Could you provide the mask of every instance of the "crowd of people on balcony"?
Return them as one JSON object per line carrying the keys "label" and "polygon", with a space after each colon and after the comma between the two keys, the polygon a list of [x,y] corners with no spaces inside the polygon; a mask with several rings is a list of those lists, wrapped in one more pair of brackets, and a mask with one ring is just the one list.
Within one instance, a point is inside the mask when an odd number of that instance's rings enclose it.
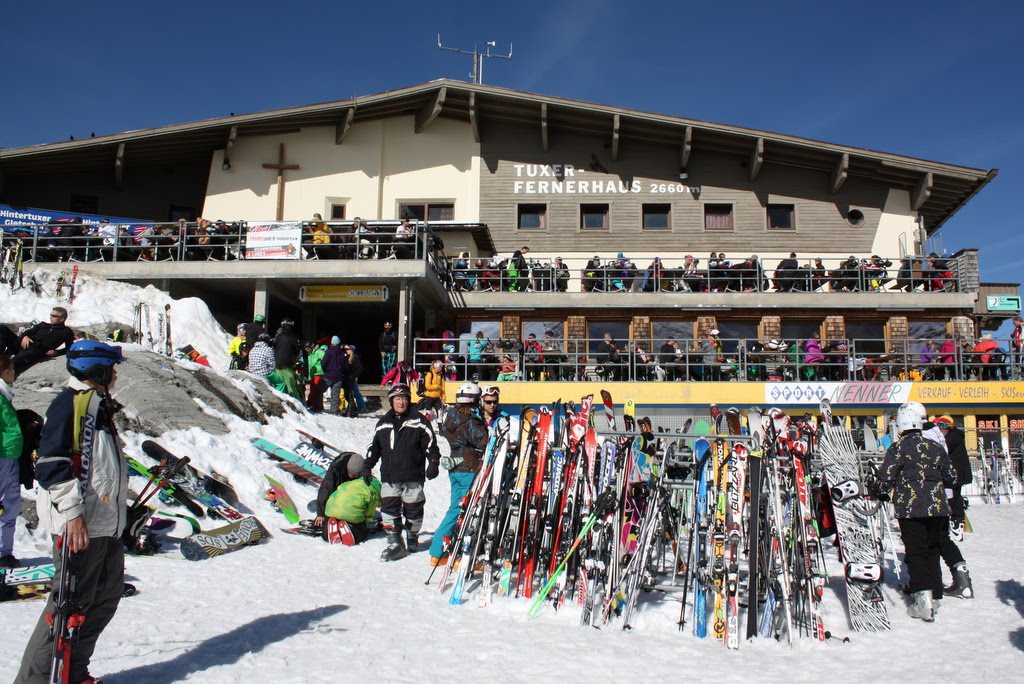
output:
{"label": "crowd of people on balcony", "polygon": [[540,338],[531,332],[523,339],[513,336],[492,340],[479,331],[470,339],[459,339],[449,332],[439,339],[434,330],[416,332],[414,363],[405,372],[423,372],[438,364],[449,381],[765,381],[949,381],[1021,380],[1024,357],[1020,331],[1024,323],[1015,319],[1015,337],[1001,343],[987,333],[976,340],[958,339],[948,334],[942,340],[888,340],[888,353],[864,354],[859,349],[876,346],[880,340],[823,339],[816,332],[801,340],[723,340],[718,329],[710,329],[682,344],[678,339],[620,341],[608,332],[599,339],[559,339],[550,329]]}
{"label": "crowd of people on balcony", "polygon": [[[46,226],[26,226],[19,230],[7,229],[4,239],[22,238],[25,245],[24,260],[31,261],[193,260],[230,260],[244,258],[247,224],[198,218],[193,221],[181,220],[171,223],[115,224],[105,219],[93,225],[76,217],[56,220]],[[407,218],[397,222],[376,222],[372,224],[358,217],[350,221],[326,221],[316,212],[310,220],[301,222],[301,259],[409,259],[443,247],[439,238]],[[426,233],[425,248],[417,248],[417,237]]]}
{"label": "crowd of people on balcony", "polygon": [[[959,283],[950,260],[932,253],[925,257],[906,256],[893,268],[894,261],[875,255],[862,259],[852,255],[836,262],[833,268],[827,268],[824,259],[816,258],[801,264],[795,252],[780,261],[773,272],[766,269],[757,255],[731,260],[722,252],[711,252],[705,264],[688,253],[679,265],[670,265],[661,257],[656,257],[643,269],[620,251],[613,259],[604,260],[596,254],[578,271],[579,291],[586,292],[808,292],[956,291]],[[451,262],[452,276],[450,286],[454,291],[513,292],[569,292],[572,273],[561,257],[548,261],[528,259],[529,247],[523,246],[510,257],[472,258],[464,251]]]}

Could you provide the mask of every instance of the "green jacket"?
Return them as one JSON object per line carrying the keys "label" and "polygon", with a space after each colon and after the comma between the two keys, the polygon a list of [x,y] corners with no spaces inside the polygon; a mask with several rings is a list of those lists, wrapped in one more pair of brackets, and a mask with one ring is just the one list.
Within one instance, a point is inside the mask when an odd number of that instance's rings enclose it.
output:
{"label": "green jacket", "polygon": [[0,458],[9,459],[19,459],[22,453],[23,443],[23,438],[17,414],[11,402],[4,394],[0,393]]}
{"label": "green jacket", "polygon": [[371,485],[367,485],[361,476],[347,482],[342,483],[330,496],[325,507],[326,516],[355,524],[373,521],[375,514],[381,503],[380,491],[381,487],[380,480],[373,478]]}
{"label": "green jacket", "polygon": [[315,377],[323,375],[322,360],[327,349],[327,345],[320,345],[311,351],[307,358],[307,367],[308,369],[307,376],[310,381]]}

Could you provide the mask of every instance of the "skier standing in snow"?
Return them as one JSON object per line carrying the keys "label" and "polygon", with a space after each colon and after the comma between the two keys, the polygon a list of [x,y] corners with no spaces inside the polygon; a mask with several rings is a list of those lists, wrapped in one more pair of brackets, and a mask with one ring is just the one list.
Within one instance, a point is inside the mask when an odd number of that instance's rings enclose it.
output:
{"label": "skier standing in snow", "polygon": [[396,363],[398,339],[396,334],[392,328],[392,322],[386,321],[383,325],[383,330],[379,336],[378,345],[381,358],[381,365],[382,373],[388,373]]}
{"label": "skier standing in snow", "polygon": [[229,366],[229,370],[241,369],[244,370],[247,366],[247,359],[248,349],[242,350],[246,345],[246,323],[239,323],[236,330],[236,335],[229,344],[228,350],[231,358]]}
{"label": "skier standing in snow", "polygon": [[[396,384],[390,389],[388,397],[391,407],[378,421],[363,469],[363,478],[368,484],[372,478],[372,470],[377,463],[381,462],[382,501],[381,510],[383,526],[389,543],[381,556],[381,561],[394,561],[418,550],[418,534],[422,525],[425,505],[424,480],[438,477],[440,455],[433,430],[428,420],[410,406],[411,394],[408,385]],[[407,537],[402,538],[403,526]]]}
{"label": "skier standing in snow", "polygon": [[295,367],[301,348],[300,342],[295,330],[295,324],[293,320],[287,318],[283,320],[273,339],[273,343],[275,359],[275,366],[278,377],[285,388],[285,392],[301,401],[302,397],[298,387],[298,381],[295,371]]}
{"label": "skier standing in snow", "polygon": [[322,363],[325,354],[328,348],[327,344],[311,344],[307,357],[307,367],[308,393],[306,403],[307,408],[313,412],[323,412],[323,397],[326,390],[326,385]]}
{"label": "skier standing in snow", "polygon": [[973,476],[962,432],[955,427],[952,417],[947,414],[936,419],[935,423],[943,433],[949,456],[956,478],[956,483],[948,492],[951,512],[949,532],[940,542],[940,554],[952,574],[953,584],[944,588],[944,595],[970,599],[974,597],[973,587],[966,561],[955,542],[963,540],[965,504],[961,491],[963,485],[972,483]]}
{"label": "skier standing in snow", "polygon": [[482,463],[482,457],[488,442],[488,429],[479,415],[480,388],[473,383],[465,383],[458,389],[454,411],[449,411],[440,428],[440,434],[450,445],[450,455],[441,458],[440,464],[449,472],[451,497],[449,509],[434,533],[430,548],[431,565],[436,566],[447,562],[450,536],[455,529],[462,499],[469,491]]}
{"label": "skier standing in snow", "polygon": [[254,345],[260,335],[266,332],[265,325],[266,317],[262,314],[256,314],[253,319],[253,323],[247,324],[245,334],[247,343],[251,349]]}
{"label": "skier standing in snow", "polygon": [[423,377],[423,392],[416,410],[423,412],[429,418],[439,417],[443,406],[443,398],[445,394],[445,379],[443,369],[443,362],[436,359]]}
{"label": "skier standing in snow", "polygon": [[21,487],[19,466],[23,448],[24,439],[17,414],[12,404],[13,396],[13,384],[15,375],[13,362],[7,355],[0,355],[0,501],[3,511],[0,517],[0,567],[18,567],[19,563],[13,554],[13,544],[17,518],[21,511]]}
{"label": "skier standing in snow", "polygon": [[[67,352],[67,367],[73,378],[50,405],[38,449],[37,474],[39,496],[37,502],[40,519],[54,536],[54,560],[58,577],[62,571],[62,554],[56,543],[59,538],[68,544],[74,561],[78,610],[86,618],[71,649],[70,682],[94,682],[87,669],[97,640],[117,610],[124,586],[124,548],[121,537],[125,523],[128,486],[127,469],[112,418],[121,406],[109,395],[117,379],[115,365],[124,361],[120,348],[89,340],[75,342]],[[16,683],[49,682],[53,641],[47,617],[55,611],[52,594],[27,644]],[[93,430],[80,430],[79,425],[94,425]]]}
{"label": "skier standing in snow", "polygon": [[944,448],[922,435],[925,408],[917,402],[909,402],[900,406],[896,416],[896,425],[900,436],[899,441],[890,447],[878,472],[877,480],[872,483],[872,493],[883,499],[891,490],[896,517],[899,523],[909,577],[907,591],[913,599],[907,613],[914,618],[932,622],[936,608],[935,599],[941,599],[943,592],[940,558],[940,547],[943,537],[948,536],[950,508],[944,490],[953,485],[955,478],[949,457]]}

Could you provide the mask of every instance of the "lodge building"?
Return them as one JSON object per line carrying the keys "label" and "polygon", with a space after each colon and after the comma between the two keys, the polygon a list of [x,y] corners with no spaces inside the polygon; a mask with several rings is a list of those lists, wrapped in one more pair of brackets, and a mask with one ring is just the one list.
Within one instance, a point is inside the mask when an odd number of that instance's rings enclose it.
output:
{"label": "lodge building", "polygon": [[[991,393],[971,401],[953,380],[921,382],[909,371],[918,339],[973,341],[1019,311],[1018,284],[983,283],[975,248],[929,257],[935,232],[998,173],[770,132],[446,80],[438,80],[369,96],[64,142],[0,150],[0,197],[9,231],[37,208],[90,216],[128,217],[133,224],[189,222],[159,258],[142,259],[137,240],[114,257],[81,255],[81,269],[114,279],[156,285],[176,296],[201,296],[227,330],[254,311],[266,313],[272,326],[284,316],[296,318],[307,338],[335,332],[373,354],[383,321],[395,320],[403,338],[402,356],[414,354],[416,330],[504,339],[552,333],[577,367],[563,379],[595,380],[594,343],[608,332],[625,347],[655,352],[672,337],[690,354],[707,331],[718,330],[726,355],[736,362],[750,340],[849,339],[858,356],[902,362],[880,380],[904,383],[884,398],[833,385],[866,381],[855,367],[829,378],[748,374],[742,369],[736,383],[633,383],[638,405],[693,408],[708,403],[816,405],[820,392],[846,392],[849,408],[867,413],[925,392],[947,396],[943,404],[974,421],[971,403],[993,414],[1005,430],[1024,397],[1016,372],[990,385]],[[196,218],[224,219],[237,239],[221,256],[187,249]],[[296,228],[299,247],[277,259],[237,259],[257,240],[257,228],[271,230]],[[581,388],[512,382],[505,396],[512,402],[577,396]],[[492,265],[526,246],[534,268],[512,283],[508,272],[491,273]],[[336,231],[334,251],[315,251],[310,234],[314,213]],[[415,241],[402,254],[390,239],[402,217],[412,218]],[[789,287],[775,267],[793,251],[798,264]],[[52,255],[41,233],[30,240],[42,267]],[[549,265],[559,256],[568,276],[559,282]],[[631,356],[618,379],[639,379]],[[889,264],[881,276],[866,266],[872,256]],[[371,229],[365,253],[359,241],[360,219]],[[730,272],[716,268],[712,252],[730,262]],[[842,265],[851,256],[863,261],[856,267]],[[815,279],[815,258],[826,275]]]}

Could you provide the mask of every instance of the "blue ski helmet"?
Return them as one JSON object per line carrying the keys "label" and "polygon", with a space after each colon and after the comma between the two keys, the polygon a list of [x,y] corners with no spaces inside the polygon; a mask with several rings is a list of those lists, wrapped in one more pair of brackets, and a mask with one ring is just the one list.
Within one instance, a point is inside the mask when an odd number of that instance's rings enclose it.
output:
{"label": "blue ski helmet", "polygon": [[124,361],[121,347],[109,345],[102,342],[91,340],[80,340],[73,343],[67,352],[67,368],[71,375],[82,381],[92,381],[104,386],[109,385],[113,374],[113,365]]}

